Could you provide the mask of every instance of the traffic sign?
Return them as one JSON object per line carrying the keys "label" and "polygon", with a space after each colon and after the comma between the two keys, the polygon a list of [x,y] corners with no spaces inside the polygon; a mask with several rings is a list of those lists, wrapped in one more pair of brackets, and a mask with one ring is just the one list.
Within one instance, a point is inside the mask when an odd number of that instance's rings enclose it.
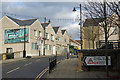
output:
{"label": "traffic sign", "polygon": [[41,38],[42,37],[38,36],[38,40],[41,40]]}
{"label": "traffic sign", "polygon": [[[85,66],[105,66],[106,64],[106,56],[85,56],[82,61],[83,62]],[[108,56],[108,65],[111,65],[111,58],[112,57]]]}

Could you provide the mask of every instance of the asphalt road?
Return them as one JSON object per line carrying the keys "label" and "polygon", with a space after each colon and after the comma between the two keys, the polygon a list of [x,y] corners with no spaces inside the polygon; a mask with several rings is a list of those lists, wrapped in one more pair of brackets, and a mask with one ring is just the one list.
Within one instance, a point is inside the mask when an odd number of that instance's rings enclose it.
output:
{"label": "asphalt road", "polygon": [[[31,79],[36,78],[36,76],[40,74],[44,69],[48,67],[49,63],[49,57],[42,57],[38,58],[34,58],[28,59],[23,60],[10,63],[4,64],[2,66],[2,78],[33,78]],[[57,59],[57,61],[62,60],[66,58],[66,56],[58,56]],[[75,56],[70,56],[71,58]]]}

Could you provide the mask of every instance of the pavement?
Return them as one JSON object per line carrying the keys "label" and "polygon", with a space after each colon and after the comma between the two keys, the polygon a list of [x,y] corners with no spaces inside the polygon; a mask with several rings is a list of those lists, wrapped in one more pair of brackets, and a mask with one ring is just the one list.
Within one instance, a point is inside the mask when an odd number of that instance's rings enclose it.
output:
{"label": "pavement", "polygon": [[[57,65],[51,73],[48,73],[48,72],[41,78],[44,78],[49,79],[47,78],[52,79],[54,78],[61,79],[61,78],[64,79],[62,78],[67,79],[67,78],[74,79],[72,78],[77,79],[75,78],[80,79],[78,78],[85,79],[106,79],[106,72],[100,71],[92,71],[86,72],[82,71],[84,72],[79,72],[78,69],[78,58],[69,58],[71,59],[66,59],[62,61],[58,64]],[[112,74],[114,73],[109,73]]]}

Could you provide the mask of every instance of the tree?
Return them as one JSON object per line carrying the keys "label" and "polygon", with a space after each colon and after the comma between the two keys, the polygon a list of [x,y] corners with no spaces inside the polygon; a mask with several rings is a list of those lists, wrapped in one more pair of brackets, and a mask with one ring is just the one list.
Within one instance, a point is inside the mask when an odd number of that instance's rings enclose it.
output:
{"label": "tree", "polygon": [[[104,20],[104,22],[100,25],[98,26],[102,27],[100,28],[99,28],[103,33],[104,35],[105,33],[105,44],[107,49],[108,38],[112,35],[112,34],[113,33],[109,34],[110,28],[113,26],[110,26],[114,24],[113,23],[119,27],[120,23],[119,25],[120,15],[120,4],[119,6],[120,2],[116,2],[118,1],[114,2],[103,2],[105,3],[101,2],[89,2],[84,5],[84,8],[87,12],[88,13],[84,15],[88,18],[91,18],[96,22],[94,19],[95,18],[99,18]],[[116,21],[113,17],[111,17],[115,12],[119,17],[118,21],[117,19]],[[103,28],[104,29],[100,29],[102,28]],[[113,5],[114,4],[116,5]]]}
{"label": "tree", "polygon": [[[113,23],[114,22],[114,24],[119,25],[120,15],[119,17],[120,11],[120,4],[119,6],[120,2],[119,1],[111,2],[106,2],[106,0],[103,1],[105,2],[89,2],[84,5],[84,9],[86,10],[88,14],[86,14],[86,17],[89,17],[93,19],[96,18],[104,19],[104,22],[98,26],[102,27],[98,29],[101,29],[101,32],[102,30],[105,36],[105,48],[108,49],[108,38],[112,35],[114,31],[113,32],[109,34],[109,33],[111,26]],[[109,76],[108,69],[108,55],[106,51],[106,68],[107,76]],[[115,13],[118,14],[119,18],[117,23],[117,21],[114,21],[114,19],[113,20],[111,16]]]}
{"label": "tree", "polygon": [[89,26],[91,27],[84,27],[84,31],[85,35],[84,33],[84,39],[88,41],[89,48],[90,50],[90,41],[92,41],[92,48],[95,49],[95,45],[94,47],[95,43],[94,45],[96,39],[97,39],[99,35],[98,33],[98,29],[95,25],[95,27],[93,26]]}

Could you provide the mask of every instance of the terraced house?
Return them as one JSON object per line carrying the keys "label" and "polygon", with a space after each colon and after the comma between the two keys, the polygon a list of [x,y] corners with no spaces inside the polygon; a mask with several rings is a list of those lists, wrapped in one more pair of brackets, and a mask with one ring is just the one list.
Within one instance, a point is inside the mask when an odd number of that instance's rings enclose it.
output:
{"label": "terraced house", "polygon": [[[27,56],[34,56],[47,55],[56,55],[56,50],[58,55],[62,55],[65,54],[64,52],[66,49],[66,54],[69,50],[68,46],[69,44],[69,38],[68,34],[66,30],[63,30],[61,31],[60,27],[51,27],[53,26],[49,23],[39,23],[41,22],[37,19],[31,19],[23,20],[17,19],[9,16],[5,16],[0,20],[1,26],[1,33],[0,46],[1,44],[0,50],[0,54],[13,54],[14,56],[14,58],[23,57],[24,55]],[[26,52],[26,54],[23,54],[24,49]],[[45,47],[45,51],[44,53],[44,49]],[[44,33],[45,31],[45,35]]]}
{"label": "terraced house", "polygon": [[56,36],[55,34],[56,40],[56,44],[57,54],[60,55],[65,55],[65,52],[66,54],[69,50],[69,38],[68,34],[66,30],[62,30],[61,31],[60,26],[56,26],[52,28],[54,29]]}

